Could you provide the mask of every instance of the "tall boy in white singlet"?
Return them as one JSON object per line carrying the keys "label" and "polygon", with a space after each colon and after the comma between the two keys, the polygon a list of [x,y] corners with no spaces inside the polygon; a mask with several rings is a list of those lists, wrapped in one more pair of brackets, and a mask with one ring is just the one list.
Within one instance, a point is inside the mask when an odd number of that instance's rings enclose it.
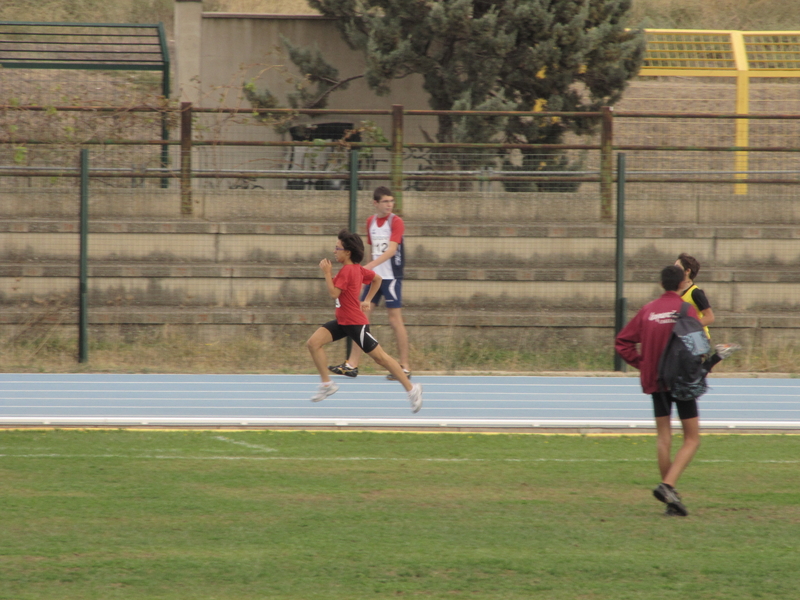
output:
{"label": "tall boy in white singlet", "polygon": [[[373,193],[374,214],[367,219],[367,240],[372,249],[370,262],[363,267],[380,275],[383,280],[381,287],[372,300],[371,307],[379,304],[382,296],[385,300],[390,324],[396,336],[400,363],[406,375],[410,376],[409,351],[408,337],[402,316],[402,287],[404,263],[404,249],[403,245],[404,221],[392,212],[395,202],[391,192],[387,187],[379,186]],[[330,372],[356,378],[358,372],[358,366],[362,351],[354,344],[347,361],[343,364],[329,367]],[[387,379],[394,379],[391,374]]]}

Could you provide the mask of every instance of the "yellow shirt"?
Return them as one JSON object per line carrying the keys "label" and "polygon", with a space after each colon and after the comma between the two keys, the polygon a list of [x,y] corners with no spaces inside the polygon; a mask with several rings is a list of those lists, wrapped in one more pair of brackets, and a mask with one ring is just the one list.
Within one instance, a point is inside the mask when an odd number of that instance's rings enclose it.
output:
{"label": "yellow shirt", "polygon": [[[683,300],[691,304],[696,309],[698,314],[698,318],[703,318],[703,312],[699,308],[692,297],[692,291],[698,287],[693,283],[684,293],[681,297]],[[708,327],[704,325],[704,330],[710,341],[710,335]]]}

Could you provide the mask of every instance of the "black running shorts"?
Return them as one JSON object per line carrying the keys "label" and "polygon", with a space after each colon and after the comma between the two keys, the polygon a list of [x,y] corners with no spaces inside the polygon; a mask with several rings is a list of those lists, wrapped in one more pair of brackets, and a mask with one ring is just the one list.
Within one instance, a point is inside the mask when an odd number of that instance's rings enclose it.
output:
{"label": "black running shorts", "polygon": [[334,341],[347,337],[353,340],[364,352],[369,353],[373,351],[379,344],[377,340],[371,335],[369,324],[363,325],[341,325],[335,320],[333,320],[321,325],[330,332]]}
{"label": "black running shorts", "polygon": [[671,416],[673,402],[677,405],[678,415],[681,420],[695,418],[699,416],[698,408],[696,400],[684,401],[676,401],[669,392],[657,392],[652,394],[655,417]]}

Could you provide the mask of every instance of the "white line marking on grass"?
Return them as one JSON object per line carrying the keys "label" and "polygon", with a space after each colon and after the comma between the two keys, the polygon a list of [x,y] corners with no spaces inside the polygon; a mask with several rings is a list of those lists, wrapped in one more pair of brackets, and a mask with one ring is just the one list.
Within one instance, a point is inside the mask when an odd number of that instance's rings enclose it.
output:
{"label": "white line marking on grass", "polygon": [[[654,462],[653,458],[625,458],[613,459],[591,458],[501,458],[497,459],[485,458],[439,458],[387,457],[297,457],[275,456],[210,456],[206,457],[194,456],[134,455],[101,454],[97,455],[85,454],[6,454],[0,454],[0,458],[59,458],[63,459],[86,458],[100,458],[111,459],[152,460],[245,461],[290,461],[313,462],[321,461],[340,462],[378,461],[399,462],[431,462],[454,463],[499,462],[538,463],[552,462],[557,463],[611,463]],[[727,459],[697,459],[692,462],[709,463],[763,464],[800,464],[800,460],[764,460],[742,461]]]}
{"label": "white line marking on grass", "polygon": [[265,452],[276,452],[276,449],[260,445],[251,444],[246,442],[234,440],[223,436],[213,436],[213,439],[219,440],[228,443],[245,447]]}

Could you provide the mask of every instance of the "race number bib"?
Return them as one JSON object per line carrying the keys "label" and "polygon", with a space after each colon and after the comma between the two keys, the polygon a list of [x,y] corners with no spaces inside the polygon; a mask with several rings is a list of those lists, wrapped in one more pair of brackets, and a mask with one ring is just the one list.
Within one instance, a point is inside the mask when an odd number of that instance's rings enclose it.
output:
{"label": "race number bib", "polygon": [[373,259],[377,258],[385,252],[386,252],[389,247],[390,238],[381,236],[382,237],[373,237],[372,242],[372,255]]}

